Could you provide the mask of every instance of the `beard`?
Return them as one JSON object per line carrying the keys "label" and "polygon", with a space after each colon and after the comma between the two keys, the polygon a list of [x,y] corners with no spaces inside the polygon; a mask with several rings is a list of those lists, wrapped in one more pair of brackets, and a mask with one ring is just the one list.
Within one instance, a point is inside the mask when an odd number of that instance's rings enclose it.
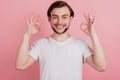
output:
{"label": "beard", "polygon": [[[69,28],[70,27],[66,27],[62,32],[59,32],[52,26],[51,26],[53,31],[58,34],[64,34]],[[65,24],[55,24],[54,26],[57,27],[58,25],[63,26],[63,28],[67,25]]]}

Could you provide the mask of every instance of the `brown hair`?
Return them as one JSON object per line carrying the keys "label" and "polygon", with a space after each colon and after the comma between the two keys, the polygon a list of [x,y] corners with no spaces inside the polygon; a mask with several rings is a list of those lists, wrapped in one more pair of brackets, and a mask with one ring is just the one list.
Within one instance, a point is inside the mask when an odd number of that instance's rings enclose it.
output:
{"label": "brown hair", "polygon": [[65,6],[68,7],[68,8],[70,12],[70,16],[74,17],[74,12],[70,5],[66,2],[64,1],[55,1],[55,2],[51,4],[49,8],[48,7],[47,16],[50,17],[51,15],[51,11],[55,8],[60,8]]}

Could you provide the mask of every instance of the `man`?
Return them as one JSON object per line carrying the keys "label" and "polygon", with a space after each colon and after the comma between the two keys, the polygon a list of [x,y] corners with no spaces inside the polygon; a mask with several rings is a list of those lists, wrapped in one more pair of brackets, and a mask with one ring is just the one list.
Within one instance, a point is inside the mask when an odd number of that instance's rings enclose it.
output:
{"label": "man", "polygon": [[48,37],[47,38],[38,40],[33,44],[31,49],[29,51],[29,42],[32,35],[38,33],[40,29],[40,27],[36,17],[31,17],[31,19],[27,21],[28,29],[24,35],[23,38],[22,42],[18,51],[17,57],[16,64],[17,69],[19,69],[23,70],[27,68],[31,65],[37,61],[39,61],[40,65],[40,80],[82,80],[82,64],[85,62],[92,66],[92,67],[98,71],[105,71],[106,69],[106,64],[104,52],[100,44],[93,25],[94,21],[94,17],[89,16],[89,14],[85,14],[84,16],[86,20],[86,22],[83,22],[80,27],[82,28],[80,29],[91,38],[93,45],[93,49],[90,49],[90,48],[83,40],[75,38],[76,37],[71,36],[68,32],[69,27],[72,20],[74,16],[74,13],[72,9],[66,2],[62,1],[57,1],[50,5],[47,13],[48,19],[51,25],[51,27],[53,30],[53,34]]}

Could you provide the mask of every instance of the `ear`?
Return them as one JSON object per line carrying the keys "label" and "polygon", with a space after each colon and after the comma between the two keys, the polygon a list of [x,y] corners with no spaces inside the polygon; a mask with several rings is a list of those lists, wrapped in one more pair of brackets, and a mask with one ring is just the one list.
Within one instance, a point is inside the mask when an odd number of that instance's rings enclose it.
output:
{"label": "ear", "polygon": [[70,18],[72,21],[73,17],[73,16],[71,16]]}
{"label": "ear", "polygon": [[51,17],[48,17],[48,21],[50,22]]}

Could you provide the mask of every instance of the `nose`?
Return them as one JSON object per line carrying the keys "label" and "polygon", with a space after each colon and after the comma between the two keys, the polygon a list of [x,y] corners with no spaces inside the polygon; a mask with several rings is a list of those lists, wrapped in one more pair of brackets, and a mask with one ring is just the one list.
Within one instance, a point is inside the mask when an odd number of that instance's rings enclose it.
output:
{"label": "nose", "polygon": [[58,20],[59,25],[60,24],[62,23],[62,19],[60,17]]}

